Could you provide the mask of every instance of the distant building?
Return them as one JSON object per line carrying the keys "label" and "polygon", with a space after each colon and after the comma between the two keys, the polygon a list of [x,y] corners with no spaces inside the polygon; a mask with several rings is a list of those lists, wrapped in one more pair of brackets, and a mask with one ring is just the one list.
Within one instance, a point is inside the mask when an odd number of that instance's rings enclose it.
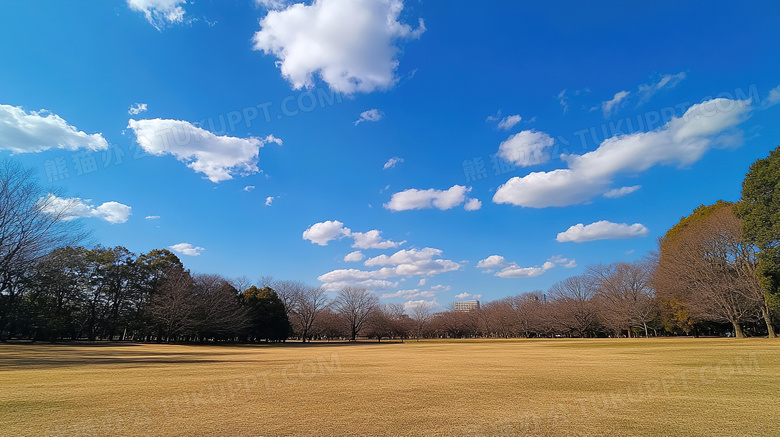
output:
{"label": "distant building", "polygon": [[472,300],[470,301],[455,302],[454,307],[454,311],[461,312],[467,312],[479,309],[480,305],[478,300]]}

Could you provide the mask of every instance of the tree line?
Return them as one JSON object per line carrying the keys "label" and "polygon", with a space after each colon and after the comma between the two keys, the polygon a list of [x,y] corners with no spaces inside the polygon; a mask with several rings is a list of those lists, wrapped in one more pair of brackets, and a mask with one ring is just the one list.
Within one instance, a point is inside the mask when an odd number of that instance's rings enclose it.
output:
{"label": "tree line", "polygon": [[395,338],[526,337],[598,337],[678,335],[775,335],[780,299],[780,146],[766,158],[754,162],[745,178],[740,201],[701,205],[659,239],[658,250],[638,261],[587,266],[584,273],[559,282],[547,289],[489,301],[471,311],[456,311],[453,304],[447,310],[433,313],[433,304],[424,302],[408,307],[398,304],[381,305],[377,296],[363,288],[345,287],[331,299],[321,287],[264,277],[254,283],[246,277],[234,279],[187,271],[175,254],[163,248],[137,255],[123,247],[79,247],[88,235],[61,204],[52,209],[50,192],[37,184],[34,173],[11,161],[0,162],[0,340],[15,338],[51,341],[74,339],[174,342],[276,342],[294,338],[304,341],[319,339]]}

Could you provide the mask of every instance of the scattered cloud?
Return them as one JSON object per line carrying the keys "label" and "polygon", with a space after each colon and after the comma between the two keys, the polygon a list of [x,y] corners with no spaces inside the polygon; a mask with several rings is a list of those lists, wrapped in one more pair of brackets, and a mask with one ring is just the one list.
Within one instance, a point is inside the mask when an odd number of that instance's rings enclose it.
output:
{"label": "scattered cloud", "polygon": [[365,232],[354,232],[350,229],[344,226],[342,222],[335,220],[316,223],[304,231],[303,238],[321,246],[325,246],[330,241],[348,237],[353,239],[352,247],[359,249],[385,249],[398,247],[406,242],[397,242],[386,240],[381,237],[381,231],[375,229]]}
{"label": "scattered cloud", "polygon": [[423,300],[411,301],[404,302],[404,310],[409,311],[422,305],[430,305],[432,309],[441,305],[434,299],[430,301]]}
{"label": "scattered cloud", "polygon": [[569,168],[545,172],[533,172],[523,177],[514,177],[498,188],[493,198],[494,202],[536,208],[573,205],[590,201],[593,197],[607,192],[614,176],[621,173],[641,173],[656,165],[676,165],[680,167],[696,163],[709,149],[731,147],[740,144],[740,133],[724,133],[744,120],[752,109],[749,101],[745,101],[716,98],[690,107],[682,117],[675,117],[663,126],[648,132],[616,136],[603,141],[596,150],[580,155],[561,155]]}
{"label": "scattered cloud", "polygon": [[500,267],[506,264],[505,257],[498,255],[492,255],[479,261],[477,265],[478,268],[495,268]]}
{"label": "scattered cloud", "polygon": [[512,115],[505,117],[499,121],[498,126],[499,129],[509,130],[521,121],[522,117],[519,115]]}
{"label": "scattered cloud", "polygon": [[456,297],[454,298],[461,300],[472,300],[481,299],[483,295],[479,294],[472,294],[464,292],[454,296]]}
{"label": "scattered cloud", "polygon": [[205,249],[202,247],[198,247],[194,246],[189,243],[180,243],[167,247],[172,251],[178,254],[190,256],[200,256]]}
{"label": "scattered cloud", "polygon": [[181,5],[187,4],[187,0],[127,0],[127,3],[131,10],[142,12],[149,23],[153,25],[156,29],[161,30],[169,25],[183,23],[186,11]]}
{"label": "scattered cloud", "polygon": [[394,242],[390,240],[386,240],[381,237],[381,231],[375,230],[371,230],[363,233],[359,232],[352,232],[348,235],[354,240],[352,247],[362,249],[385,249],[397,247],[405,243],[405,241],[399,242]]}
{"label": "scattered cloud", "polygon": [[274,196],[268,196],[265,201],[265,206],[272,206],[272,204],[275,198]]}
{"label": "scattered cloud", "polygon": [[326,246],[329,241],[340,239],[351,234],[351,229],[344,227],[342,222],[335,220],[331,221],[328,221],[316,223],[303,232],[303,239],[308,240],[315,244],[322,246]]}
{"label": "scattered cloud", "polygon": [[511,136],[499,145],[498,155],[506,161],[522,167],[525,167],[542,164],[550,160],[550,155],[549,151],[555,143],[554,139],[546,133],[535,130],[525,130]]}
{"label": "scattered cloud", "polygon": [[255,4],[256,6],[265,8],[267,10],[281,10],[287,8],[290,3],[286,0],[255,0]]}
{"label": "scattered cloud", "polygon": [[523,118],[519,115],[510,115],[502,118],[502,111],[500,110],[495,114],[497,115],[488,116],[486,121],[491,122],[497,122],[497,127],[500,129],[508,130],[518,124]]}
{"label": "scattered cloud", "polygon": [[[253,37],[254,49],[277,57],[282,76],[296,89],[314,86],[314,76],[320,77],[331,89],[345,94],[364,93],[391,88],[398,80],[396,73],[402,43],[419,38],[426,29],[421,18],[416,29],[398,20],[404,6],[402,0],[315,0],[309,5],[300,3],[270,11],[260,22],[260,29]],[[277,2],[261,2],[275,5]]]}
{"label": "scattered cloud", "polygon": [[780,102],[780,85],[770,90],[767,98],[763,104],[763,108],[767,108],[775,105]]}
{"label": "scattered cloud", "polygon": [[[430,189],[426,190],[410,189],[393,194],[390,201],[384,204],[384,208],[394,211],[402,211],[419,209],[436,208],[443,210],[447,210],[460,205],[469,200],[466,195],[471,191],[471,187],[467,187],[458,185],[455,185],[447,190],[442,190]],[[477,205],[471,201],[469,207],[473,208]]]}
{"label": "scattered cloud", "polygon": [[399,290],[395,292],[383,294],[379,297],[383,299],[400,298],[411,299],[417,297],[429,298],[435,296],[436,292],[430,290],[424,291],[419,290],[421,289],[412,289],[408,290]]}
{"label": "scattered cloud", "polygon": [[603,220],[587,225],[579,224],[572,226],[564,232],[559,233],[555,241],[562,242],[574,242],[579,243],[598,240],[613,239],[639,238],[647,236],[649,231],[644,225],[637,223],[630,225],[623,223],[614,223]]}
{"label": "scattered cloud", "polygon": [[564,115],[569,109],[569,104],[571,97],[575,97],[580,95],[591,91],[587,88],[582,89],[570,91],[567,89],[562,90],[556,97],[563,110]]}
{"label": "scattered cloud", "polygon": [[565,258],[559,255],[554,256],[548,259],[541,267],[537,266],[531,267],[520,267],[514,262],[509,263],[501,255],[492,255],[479,261],[476,267],[484,269],[488,273],[496,272],[494,276],[505,278],[524,278],[540,276],[548,270],[558,266],[566,268],[571,268],[576,267],[576,260]]}
{"label": "scattered cloud", "polygon": [[160,216],[155,215],[145,216],[146,221],[147,220],[156,220],[160,219]]}
{"label": "scattered cloud", "polygon": [[619,198],[625,196],[634,192],[640,189],[642,185],[636,185],[632,186],[625,186],[620,188],[612,189],[603,194],[604,197],[609,198]]}
{"label": "scattered cloud", "polygon": [[364,259],[364,255],[361,251],[357,250],[359,251],[354,251],[348,254],[344,257],[344,261],[347,262],[359,262],[363,260]]}
{"label": "scattered cloud", "polygon": [[359,119],[354,122],[354,124],[356,127],[359,123],[367,121],[374,122],[381,120],[384,116],[383,112],[377,109],[372,109],[363,112],[360,114]]}
{"label": "scattered cloud", "polygon": [[106,202],[96,207],[90,204],[90,201],[75,197],[73,198],[61,198],[50,193],[46,198],[42,198],[39,203],[41,209],[44,213],[59,215],[63,220],[67,221],[79,218],[86,218],[93,217],[101,219],[113,224],[125,223],[131,214],[131,207],[114,201]]}
{"label": "scattered cloud", "polygon": [[186,121],[157,119],[134,120],[130,119],[128,127],[134,131],[137,143],[147,152],[156,156],[170,154],[196,172],[205,174],[208,179],[215,183],[232,179],[234,175],[246,175],[258,172],[258,161],[259,149],[269,143],[282,145],[282,141],[272,135],[262,138],[240,138],[225,136],[219,136]]}
{"label": "scattered cloud", "polygon": [[630,91],[619,91],[614,95],[612,99],[602,102],[602,110],[605,118],[609,118],[612,114],[618,110],[622,102],[630,95]]}
{"label": "scattered cloud", "polygon": [[640,96],[640,104],[648,101],[653,95],[662,90],[676,87],[681,82],[686,78],[686,72],[681,72],[676,74],[669,74],[663,75],[655,81],[647,84],[640,85],[638,88],[638,92]]}
{"label": "scattered cloud", "polygon": [[465,203],[464,208],[467,211],[475,211],[480,209],[482,205],[481,201],[475,198],[471,198]]}
{"label": "scattered cloud", "polygon": [[454,261],[441,258],[442,251],[434,248],[424,248],[416,249],[401,250],[390,256],[382,255],[368,259],[363,263],[367,267],[380,267],[375,270],[343,269],[335,270],[319,276],[318,280],[324,283],[323,287],[329,290],[337,290],[348,285],[365,287],[368,282],[375,289],[384,289],[396,287],[398,283],[387,280],[392,278],[417,276],[424,277],[429,277],[461,269],[461,265]]}
{"label": "scattered cloud", "polygon": [[[396,165],[397,164],[402,163],[405,161],[401,158],[397,157],[392,157],[384,164],[383,169],[384,170],[390,169],[395,167]],[[389,184],[388,186],[385,188],[389,188]]]}
{"label": "scattered cloud", "polygon": [[9,150],[15,153],[34,153],[52,149],[63,149],[70,150],[85,149],[93,151],[104,150],[108,148],[108,143],[100,133],[90,134],[78,130],[57,115],[45,110],[25,112],[21,107],[0,104],[0,149]]}
{"label": "scattered cloud", "polygon": [[245,191],[250,192],[255,189],[255,186],[253,186],[249,185],[251,186],[246,186],[242,189]]}
{"label": "scattered cloud", "polygon": [[137,115],[143,112],[147,111],[147,104],[143,103],[136,103],[130,107],[128,111],[129,115]]}

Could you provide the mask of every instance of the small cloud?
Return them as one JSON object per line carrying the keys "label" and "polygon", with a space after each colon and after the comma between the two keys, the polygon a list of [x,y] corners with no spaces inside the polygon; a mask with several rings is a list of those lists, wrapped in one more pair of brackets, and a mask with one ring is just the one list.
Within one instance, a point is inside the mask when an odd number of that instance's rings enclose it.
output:
{"label": "small cloud", "polygon": [[610,239],[640,238],[648,235],[649,231],[644,225],[637,223],[630,225],[623,223],[614,223],[604,220],[587,225],[579,224],[571,226],[568,230],[562,232],[557,235],[556,241],[561,242],[573,242],[578,243],[601,240]]}
{"label": "small cloud", "polygon": [[504,118],[497,124],[499,129],[509,130],[521,121],[522,117],[519,115],[512,115]]}
{"label": "small cloud", "polygon": [[52,214],[60,216],[62,220],[67,221],[82,218],[95,217],[106,221],[112,224],[125,223],[131,214],[131,207],[114,201],[106,202],[96,207],[91,204],[89,200],[83,200],[77,197],[71,198],[61,198],[49,193],[48,196],[39,200],[40,210],[48,214]]}
{"label": "small cloud", "polygon": [[196,247],[188,243],[180,243],[167,247],[172,251],[179,254],[190,256],[200,256],[201,252],[205,250],[203,247]]}
{"label": "small cloud", "polygon": [[474,300],[482,298],[482,294],[472,294],[464,292],[455,296],[456,299],[463,300]]}
{"label": "small cloud", "polygon": [[640,104],[641,104],[647,101],[656,93],[666,88],[673,88],[676,86],[686,78],[686,72],[681,72],[676,74],[667,74],[660,77],[656,82],[652,82],[648,84],[643,84],[638,87],[638,91],[640,95]]}
{"label": "small cloud", "polygon": [[619,188],[610,190],[603,194],[604,197],[609,198],[619,198],[625,196],[634,192],[640,189],[642,185],[637,185],[633,186],[626,186]]}
{"label": "small cloud", "polygon": [[353,251],[345,256],[344,259],[345,262],[358,262],[363,260],[365,256],[364,255],[361,251]]}
{"label": "small cloud", "polygon": [[[385,164],[384,163],[383,170],[391,169],[389,168],[394,168],[397,164],[402,163],[405,161],[401,158],[397,157],[392,157],[394,158],[390,158]],[[385,188],[389,188],[389,184],[388,186]]]}
{"label": "small cloud", "polygon": [[242,189],[245,191],[250,192],[255,189],[255,186],[247,186]]}
{"label": "small cloud", "polygon": [[354,124],[356,127],[359,123],[367,121],[374,122],[381,120],[385,114],[381,111],[377,109],[371,109],[361,113],[359,119],[354,122]]}
{"label": "small cloud", "polygon": [[770,90],[770,91],[766,100],[762,107],[767,108],[775,105],[780,102],[780,85]]}
{"label": "small cloud", "polygon": [[467,211],[475,211],[480,209],[482,205],[481,201],[475,198],[471,198],[465,203],[464,208]]}
{"label": "small cloud", "polygon": [[272,196],[270,196],[266,198],[265,202],[265,206],[272,206],[272,203],[275,198]]}
{"label": "small cloud", "polygon": [[424,286],[426,284],[427,280],[428,279],[422,278],[424,279],[420,279],[419,283],[418,281],[418,286]]}
{"label": "small cloud", "polygon": [[160,216],[155,215],[145,216],[146,221],[147,220],[156,220],[160,219]]}
{"label": "small cloud", "polygon": [[136,115],[141,113],[147,111],[147,104],[143,103],[136,103],[130,107],[128,111],[128,113],[132,115]]}
{"label": "small cloud", "polygon": [[612,99],[602,102],[602,110],[605,118],[609,118],[612,114],[612,113],[616,112],[622,102],[630,95],[630,91],[619,91],[614,95]]}

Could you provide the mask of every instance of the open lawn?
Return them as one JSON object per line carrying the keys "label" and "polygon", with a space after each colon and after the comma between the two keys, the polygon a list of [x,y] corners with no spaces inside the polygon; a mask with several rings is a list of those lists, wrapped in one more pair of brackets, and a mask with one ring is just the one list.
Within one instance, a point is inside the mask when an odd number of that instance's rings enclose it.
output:
{"label": "open lawn", "polygon": [[780,341],[761,339],[558,339],[550,340],[463,340],[384,343],[236,346],[204,346],[128,344],[56,345],[0,344],[0,434],[5,435],[445,435],[780,435]]}

